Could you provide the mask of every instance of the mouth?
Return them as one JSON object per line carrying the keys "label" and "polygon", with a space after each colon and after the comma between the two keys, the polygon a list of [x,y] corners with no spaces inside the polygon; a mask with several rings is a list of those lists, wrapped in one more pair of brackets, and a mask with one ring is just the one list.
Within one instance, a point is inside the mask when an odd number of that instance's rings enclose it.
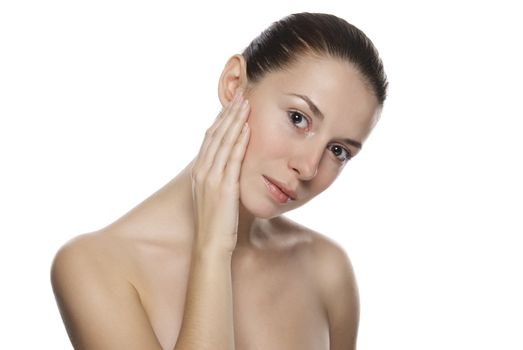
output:
{"label": "mouth", "polygon": [[286,187],[281,183],[267,176],[263,175],[263,178],[267,188],[274,199],[280,203],[287,203],[291,201],[296,200],[296,192]]}

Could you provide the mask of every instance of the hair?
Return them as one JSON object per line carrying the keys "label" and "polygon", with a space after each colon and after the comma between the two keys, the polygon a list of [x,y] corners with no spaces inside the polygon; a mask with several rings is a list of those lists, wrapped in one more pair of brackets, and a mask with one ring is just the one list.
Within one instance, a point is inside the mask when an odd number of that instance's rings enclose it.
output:
{"label": "hair", "polygon": [[370,39],[359,29],[345,20],[331,14],[303,12],[289,15],[278,21],[274,22],[249,44],[242,53],[246,63],[247,76],[249,83],[254,84],[259,81],[268,73],[287,68],[302,56],[309,54],[338,58],[346,60],[354,65],[362,75],[365,81],[370,87],[381,107],[386,99],[388,82],[382,63],[377,50]]}

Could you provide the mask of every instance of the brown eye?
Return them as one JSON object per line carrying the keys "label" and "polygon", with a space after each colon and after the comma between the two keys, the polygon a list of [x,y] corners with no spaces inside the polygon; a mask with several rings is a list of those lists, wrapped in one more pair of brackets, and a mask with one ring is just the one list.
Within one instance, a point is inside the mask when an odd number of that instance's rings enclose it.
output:
{"label": "brown eye", "polygon": [[300,113],[296,111],[290,111],[288,114],[291,122],[294,126],[300,129],[306,129],[309,125],[307,118]]}
{"label": "brown eye", "polygon": [[348,150],[341,146],[337,145],[332,145],[328,147],[330,150],[340,162],[345,162],[349,160],[350,160],[351,156],[350,152]]}

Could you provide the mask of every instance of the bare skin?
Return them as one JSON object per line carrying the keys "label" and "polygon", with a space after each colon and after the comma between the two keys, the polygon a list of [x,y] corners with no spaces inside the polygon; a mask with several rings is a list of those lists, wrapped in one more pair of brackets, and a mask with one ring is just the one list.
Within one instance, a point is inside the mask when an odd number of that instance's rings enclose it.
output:
{"label": "bare skin", "polygon": [[[301,227],[282,217],[259,223],[263,234],[280,235],[281,241],[259,241],[260,249],[242,248],[235,250],[232,261],[235,336],[236,349],[329,349],[329,328],[325,305],[320,291],[322,280],[315,265],[315,254],[339,249],[335,244],[323,236]],[[171,215],[187,210],[184,201],[191,194],[181,186],[188,178],[186,170],[178,177],[115,223],[99,231],[78,237],[68,244],[75,244],[81,249],[99,252],[100,273],[109,278],[116,275],[123,281],[128,280],[136,290],[156,336],[164,349],[173,349],[181,323],[191,255],[191,232],[183,221],[183,215]]]}
{"label": "bare skin", "polygon": [[[338,154],[333,155],[330,141],[340,129],[351,131],[350,137],[361,142],[367,137],[375,123],[376,101],[351,67],[331,59],[321,60],[313,59],[312,63],[306,60],[295,67],[291,80],[274,73],[250,95],[251,110],[249,122],[252,127],[251,142],[242,167],[242,202],[239,207],[238,238],[233,247],[231,265],[235,349],[355,349],[359,311],[357,287],[350,262],[344,250],[333,241],[282,216],[283,212],[302,205],[328,187],[341,170]],[[90,340],[84,339],[90,327],[103,317],[105,331],[114,334],[111,345],[132,344],[132,349],[174,349],[182,322],[189,270],[196,235],[191,174],[191,164],[161,189],[114,223],[99,231],[79,236],[66,244],[57,254],[52,271],[53,285],[62,316],[73,342],[88,344]],[[300,120],[298,131],[282,125],[285,143],[271,150],[264,132],[275,134],[272,130],[263,131],[268,116],[276,115],[264,101],[273,101],[278,87],[292,92],[296,83],[307,95],[307,79],[311,79],[311,91],[325,114],[325,122],[302,132],[304,120]],[[261,165],[273,175],[290,174],[299,186],[296,200],[280,205],[267,194],[257,167]],[[220,79],[219,95],[223,103],[231,101],[235,89],[245,83],[245,63],[236,55],[228,62]],[[325,75],[343,78],[320,87],[313,81],[314,73],[324,81]],[[92,284],[100,284],[106,296],[88,295]],[[75,300],[93,300],[89,305]],[[354,156],[358,150],[350,149]],[[288,150],[285,155],[279,149]],[[288,103],[282,99],[279,104]]]}

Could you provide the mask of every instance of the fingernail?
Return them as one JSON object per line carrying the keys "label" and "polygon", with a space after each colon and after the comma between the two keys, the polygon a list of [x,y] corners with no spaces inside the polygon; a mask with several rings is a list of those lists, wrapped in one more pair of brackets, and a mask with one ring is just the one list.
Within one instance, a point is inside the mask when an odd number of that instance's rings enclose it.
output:
{"label": "fingernail", "polygon": [[246,98],[242,103],[241,108],[244,109],[248,106],[248,101]]}
{"label": "fingernail", "polygon": [[248,123],[245,123],[242,129],[242,133],[245,133],[247,130],[249,126],[248,127]]}

